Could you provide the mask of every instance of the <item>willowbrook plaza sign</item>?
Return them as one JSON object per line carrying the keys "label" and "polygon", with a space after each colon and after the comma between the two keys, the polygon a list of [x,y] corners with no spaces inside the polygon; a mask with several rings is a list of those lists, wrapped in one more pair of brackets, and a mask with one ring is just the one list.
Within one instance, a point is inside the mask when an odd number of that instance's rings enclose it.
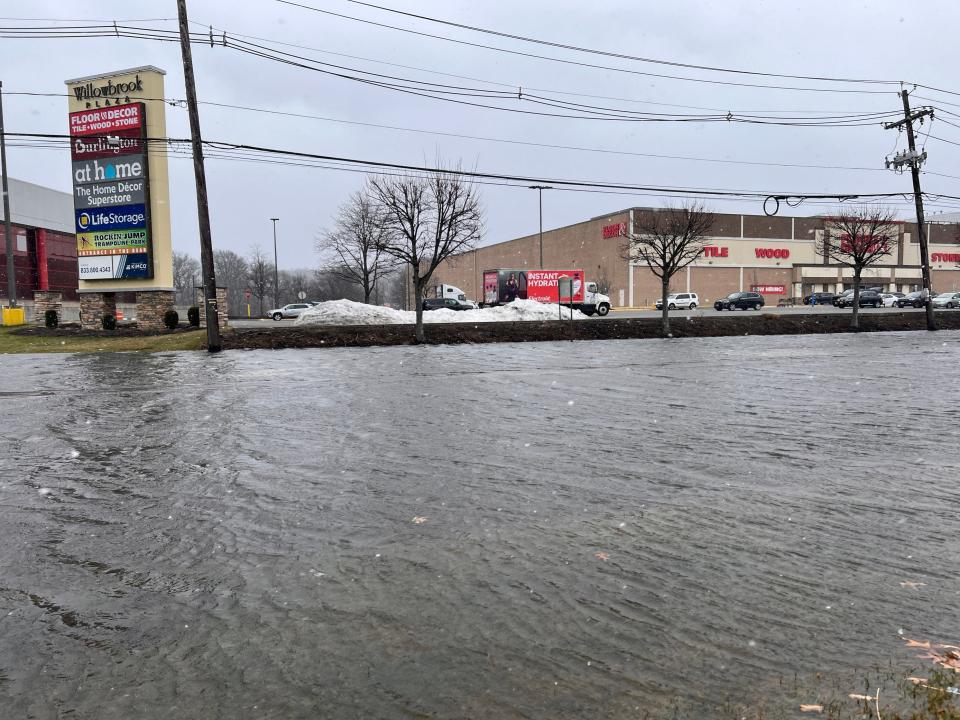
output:
{"label": "willowbrook plaza sign", "polygon": [[144,103],[132,102],[69,113],[71,151],[79,276],[81,280],[152,278],[149,188],[149,177],[146,142],[146,112]]}

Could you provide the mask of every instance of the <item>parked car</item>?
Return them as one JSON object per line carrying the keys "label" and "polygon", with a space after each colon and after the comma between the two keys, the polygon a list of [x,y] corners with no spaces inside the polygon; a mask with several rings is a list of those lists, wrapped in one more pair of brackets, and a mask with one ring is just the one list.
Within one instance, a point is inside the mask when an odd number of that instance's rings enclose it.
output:
{"label": "parked car", "polygon": [[803,304],[810,304],[812,298],[816,298],[816,304],[819,305],[832,304],[833,300],[836,296],[836,294],[831,292],[813,292],[805,296],[802,299]]}
{"label": "parked car", "polygon": [[[670,293],[667,298],[668,310],[679,309],[693,309],[697,307],[699,303],[699,299],[697,293]],[[655,303],[656,310],[662,310],[662,298],[658,298]]]}
{"label": "parked car", "polygon": [[842,307],[844,302],[853,295],[853,289],[851,288],[845,290],[841,293],[835,296],[831,301],[833,305],[838,307]]}
{"label": "parked car", "polygon": [[898,295],[890,293],[882,293],[881,296],[883,303],[883,307],[895,307],[897,303],[900,298]]}
{"label": "parked car", "polygon": [[717,311],[740,309],[744,310],[751,309],[758,310],[764,306],[764,299],[761,294],[754,292],[736,292],[715,301],[714,306]]}
{"label": "parked car", "polygon": [[932,303],[935,308],[943,308],[952,309],[960,306],[960,292],[950,292],[939,294],[932,298]]}
{"label": "parked car", "polygon": [[[883,300],[881,294],[875,290],[866,289],[860,291],[859,300],[860,307],[868,307],[878,308],[883,305]],[[849,291],[851,293],[842,295],[835,304],[837,307],[844,308],[851,306],[853,303],[853,291]]]}
{"label": "parked car", "polygon": [[457,311],[468,310],[472,308],[463,305],[455,298],[427,298],[422,301],[422,310],[429,311],[441,309],[445,309]]}
{"label": "parked car", "polygon": [[296,303],[283,306],[285,307],[270,310],[267,315],[276,321],[286,318],[296,318],[304,311],[312,307],[310,303]]}
{"label": "parked car", "polygon": [[920,308],[924,306],[924,302],[920,291],[909,293],[897,301],[897,306],[902,309],[906,307],[911,307]]}

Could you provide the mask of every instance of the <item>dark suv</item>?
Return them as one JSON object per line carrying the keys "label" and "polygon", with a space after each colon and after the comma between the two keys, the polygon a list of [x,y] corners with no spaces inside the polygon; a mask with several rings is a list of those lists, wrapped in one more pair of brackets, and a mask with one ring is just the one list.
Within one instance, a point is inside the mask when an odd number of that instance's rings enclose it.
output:
{"label": "dark suv", "polygon": [[[875,290],[866,289],[860,291],[859,300],[860,307],[864,307],[869,306],[875,308],[883,307],[883,299],[880,293]],[[840,296],[835,303],[836,307],[843,308],[853,305],[853,292]]]}
{"label": "dark suv", "polygon": [[812,299],[815,298],[817,305],[831,304],[836,296],[836,294],[831,292],[813,292],[810,294],[803,297],[803,304],[810,304]]}
{"label": "dark suv", "polygon": [[447,309],[457,311],[470,309],[460,304],[455,298],[427,298],[423,300],[422,309],[426,311],[441,309]]}
{"label": "dark suv", "polygon": [[715,301],[714,308],[719,311],[725,310],[743,309],[741,310],[753,309],[758,310],[764,306],[764,300],[763,296],[755,292],[736,292]]}
{"label": "dark suv", "polygon": [[921,292],[911,292],[898,300],[896,304],[899,308],[911,307],[918,308],[924,307],[924,301]]}

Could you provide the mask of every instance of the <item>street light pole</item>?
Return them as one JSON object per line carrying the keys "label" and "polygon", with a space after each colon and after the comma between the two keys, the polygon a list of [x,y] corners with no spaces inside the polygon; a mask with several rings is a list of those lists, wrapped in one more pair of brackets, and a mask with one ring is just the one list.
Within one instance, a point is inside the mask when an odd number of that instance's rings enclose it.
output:
{"label": "street light pole", "polygon": [[542,191],[552,189],[552,186],[538,185],[532,185],[527,189],[538,189],[539,203],[539,268],[543,269],[544,265],[543,260],[543,222],[542,199]]}
{"label": "street light pole", "polygon": [[277,247],[276,224],[279,218],[271,218],[273,225],[273,239],[275,260],[274,283],[274,306],[279,308],[278,289],[278,276]]}

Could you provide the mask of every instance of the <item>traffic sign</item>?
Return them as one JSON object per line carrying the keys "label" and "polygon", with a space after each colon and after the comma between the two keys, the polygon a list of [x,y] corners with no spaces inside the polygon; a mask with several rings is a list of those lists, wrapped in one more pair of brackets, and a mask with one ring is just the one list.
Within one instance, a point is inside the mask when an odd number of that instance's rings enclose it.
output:
{"label": "traffic sign", "polygon": [[244,292],[244,298],[247,300],[251,299],[252,295],[251,291],[249,289],[245,289]]}
{"label": "traffic sign", "polygon": [[298,297],[300,300],[304,300],[307,296],[305,292],[304,291],[300,291],[299,293],[298,291]]}

